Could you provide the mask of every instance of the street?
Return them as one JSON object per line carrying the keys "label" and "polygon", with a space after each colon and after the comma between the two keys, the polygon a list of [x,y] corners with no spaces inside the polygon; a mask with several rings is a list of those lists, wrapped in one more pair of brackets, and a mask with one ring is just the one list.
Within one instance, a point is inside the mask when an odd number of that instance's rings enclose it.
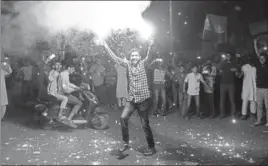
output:
{"label": "street", "polygon": [[29,115],[23,110],[17,110],[11,109],[2,124],[2,164],[6,164],[11,165],[15,164],[36,165],[72,164],[95,165],[134,165],[187,165],[210,164],[232,164],[236,165],[240,164],[255,165],[263,161],[268,155],[268,128],[263,126],[255,128],[250,126],[252,122],[251,120],[243,121],[239,120],[233,121],[229,118],[223,119],[204,120],[194,119],[187,121],[179,117],[178,113],[174,112],[165,117],[150,117],[150,122],[154,135],[158,153],[152,156],[148,157],[143,156],[141,152],[147,146],[142,128],[138,116],[133,116],[130,120],[129,126],[130,130],[131,149],[125,153],[130,155],[123,160],[119,160],[114,156],[109,153],[120,145],[121,135],[119,120],[121,111],[117,110],[109,109],[109,120],[110,128],[103,131],[99,131],[91,129],[61,130],[45,130],[34,127],[29,121]]}

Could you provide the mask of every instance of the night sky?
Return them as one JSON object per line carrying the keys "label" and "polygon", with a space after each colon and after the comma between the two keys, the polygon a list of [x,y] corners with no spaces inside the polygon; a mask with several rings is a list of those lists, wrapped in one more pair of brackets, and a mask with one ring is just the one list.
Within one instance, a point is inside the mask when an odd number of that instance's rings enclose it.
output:
{"label": "night sky", "polygon": [[[175,47],[178,49],[196,49],[194,50],[200,49],[201,45],[201,35],[203,30],[206,13],[209,14],[214,14],[218,15],[227,16],[228,20],[228,36],[235,34],[238,38],[242,36],[249,36],[249,24],[255,22],[261,21],[268,17],[268,13],[264,9],[268,7],[267,5],[267,1],[263,0],[245,0],[241,1],[172,1],[173,13],[173,35],[175,39]],[[153,1],[151,7],[147,9],[144,13],[144,18],[149,20],[153,22],[157,28],[157,38],[161,38],[168,37],[169,25],[169,1]],[[236,6],[241,7],[241,11],[235,10]]]}

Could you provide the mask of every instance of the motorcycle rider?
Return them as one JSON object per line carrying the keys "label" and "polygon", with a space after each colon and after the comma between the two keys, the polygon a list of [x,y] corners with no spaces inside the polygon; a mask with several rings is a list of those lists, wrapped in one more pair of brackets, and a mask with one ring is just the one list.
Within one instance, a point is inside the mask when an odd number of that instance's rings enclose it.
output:
{"label": "motorcycle rider", "polygon": [[49,78],[49,83],[47,89],[49,95],[53,96],[59,100],[61,101],[59,115],[58,113],[58,118],[61,119],[66,119],[66,117],[62,115],[63,111],[67,108],[66,107],[68,100],[67,96],[63,95],[59,93],[58,82],[59,73],[62,66],[61,63],[57,62],[52,66],[52,70],[49,73],[48,80]]}
{"label": "motorcycle rider", "polygon": [[66,66],[66,70],[65,70],[60,73],[59,80],[59,85],[61,93],[61,94],[65,94],[68,98],[68,103],[73,104],[74,106],[71,111],[71,112],[68,117],[67,120],[71,121],[74,116],[79,110],[82,106],[82,101],[80,100],[76,97],[71,94],[73,92],[81,90],[79,89],[81,88],[77,86],[71,83],[70,84],[69,75],[72,74],[75,70],[75,69],[74,65],[70,64],[67,64]]}

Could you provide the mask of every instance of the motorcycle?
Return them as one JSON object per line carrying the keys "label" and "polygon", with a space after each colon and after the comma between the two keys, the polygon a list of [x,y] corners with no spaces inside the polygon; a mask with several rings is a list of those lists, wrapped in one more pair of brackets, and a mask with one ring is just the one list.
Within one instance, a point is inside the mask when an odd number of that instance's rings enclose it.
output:
{"label": "motorcycle", "polygon": [[[99,100],[96,96],[96,95],[91,92],[90,89],[89,85],[85,84],[81,84],[81,90],[73,93],[73,95],[78,96],[80,100],[82,100],[83,104],[79,111],[78,112],[74,117],[72,121],[73,124],[77,125],[77,128],[91,128],[99,130],[107,129],[108,128],[108,124],[109,116],[101,109]],[[46,129],[50,129],[55,128],[59,126],[68,126],[65,124],[61,123],[57,123],[58,121],[58,114],[60,107],[60,103],[55,97],[51,96],[47,96],[46,99],[39,99],[39,103],[35,105],[35,121],[45,128]],[[62,114],[68,117],[71,111],[71,108],[68,104],[66,111]]]}

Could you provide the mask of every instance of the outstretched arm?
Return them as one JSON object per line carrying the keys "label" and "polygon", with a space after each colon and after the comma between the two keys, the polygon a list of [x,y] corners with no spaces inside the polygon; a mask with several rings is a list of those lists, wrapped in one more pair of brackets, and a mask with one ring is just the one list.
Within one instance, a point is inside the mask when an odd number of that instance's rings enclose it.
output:
{"label": "outstretched arm", "polygon": [[157,60],[158,59],[154,59],[150,64],[149,62],[149,66],[153,65]]}
{"label": "outstretched arm", "polygon": [[151,52],[152,48],[153,41],[150,41],[150,42],[146,56],[142,61],[146,64],[148,64],[148,63],[152,57],[152,50]]}
{"label": "outstretched arm", "polygon": [[257,46],[257,42],[258,38],[256,39],[254,39],[254,48],[257,55],[259,57],[260,54],[258,49]]}
{"label": "outstretched arm", "polygon": [[128,62],[126,59],[124,59],[117,57],[107,44],[107,43],[103,41],[102,43],[101,41],[101,46],[102,44],[110,56],[114,61],[115,63],[126,66]]}

